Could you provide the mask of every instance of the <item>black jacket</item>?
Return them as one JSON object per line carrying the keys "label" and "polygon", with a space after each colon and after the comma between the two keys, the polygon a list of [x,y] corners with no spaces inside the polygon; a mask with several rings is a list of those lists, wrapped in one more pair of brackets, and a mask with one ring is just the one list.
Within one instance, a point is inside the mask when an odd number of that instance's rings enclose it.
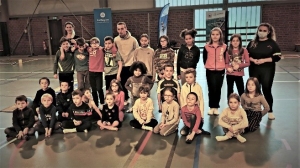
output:
{"label": "black jacket", "polygon": [[180,74],[180,67],[185,69],[189,68],[193,68],[196,69],[198,63],[200,58],[200,52],[199,48],[195,45],[193,45],[189,50],[188,47],[187,48],[185,44],[182,44],[178,52],[177,63],[177,72],[179,76]]}
{"label": "black jacket", "polygon": [[57,103],[56,107],[57,111],[61,114],[63,112],[68,112],[68,110],[70,106],[73,102],[72,100],[72,96],[70,92],[64,93],[61,92],[57,94],[57,98],[56,99]]}
{"label": "black jacket", "polygon": [[28,128],[32,128],[35,122],[34,115],[34,113],[32,109],[27,107],[25,107],[22,111],[18,109],[15,109],[13,112],[13,118],[12,122],[13,126],[18,134],[19,131],[23,131],[23,129]]}

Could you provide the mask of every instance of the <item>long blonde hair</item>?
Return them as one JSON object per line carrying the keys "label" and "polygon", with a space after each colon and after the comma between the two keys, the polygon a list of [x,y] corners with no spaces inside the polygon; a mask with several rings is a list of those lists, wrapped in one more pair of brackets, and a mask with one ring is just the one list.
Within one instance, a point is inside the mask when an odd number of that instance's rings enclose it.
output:
{"label": "long blonde hair", "polygon": [[276,36],[274,27],[271,24],[267,23],[262,23],[257,27],[257,31],[256,31],[254,39],[251,42],[251,43],[250,47],[253,48],[251,47],[255,48],[256,47],[259,40],[258,31],[261,26],[264,26],[268,28],[269,34],[268,33],[267,38],[272,39],[275,41],[276,41]]}
{"label": "long blonde hair", "polygon": [[214,27],[210,32],[210,38],[208,44],[212,44],[213,42],[211,36],[212,32],[214,31],[218,31],[220,35],[219,43],[217,44],[222,45],[223,45],[224,41],[223,40],[223,34],[222,30],[218,27]]}

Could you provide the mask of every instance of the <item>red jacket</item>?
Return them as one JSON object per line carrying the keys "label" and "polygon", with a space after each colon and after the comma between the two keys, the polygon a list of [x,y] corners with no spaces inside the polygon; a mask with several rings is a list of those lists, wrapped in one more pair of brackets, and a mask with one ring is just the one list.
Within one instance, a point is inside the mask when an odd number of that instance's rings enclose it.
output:
{"label": "red jacket", "polygon": [[203,55],[203,61],[205,65],[205,68],[210,70],[217,71],[221,71],[225,69],[225,56],[227,48],[227,46],[228,45],[224,44],[220,46],[217,46],[216,48],[211,44],[207,44],[204,46]]}

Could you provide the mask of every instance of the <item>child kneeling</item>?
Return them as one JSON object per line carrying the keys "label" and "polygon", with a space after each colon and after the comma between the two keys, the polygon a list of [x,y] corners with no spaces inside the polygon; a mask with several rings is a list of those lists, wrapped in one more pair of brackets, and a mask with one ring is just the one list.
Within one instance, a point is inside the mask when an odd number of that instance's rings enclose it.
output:
{"label": "child kneeling", "polygon": [[220,116],[219,121],[219,125],[223,127],[223,129],[226,134],[225,136],[216,136],[217,141],[223,141],[233,138],[231,137],[235,137],[242,143],[246,142],[246,139],[240,135],[248,125],[248,121],[246,113],[240,106],[240,98],[238,94],[233,93],[229,95],[228,101],[228,105],[230,106],[223,110],[223,111]]}
{"label": "child kneeling", "polygon": [[173,133],[178,129],[179,120],[179,104],[175,101],[174,100],[175,92],[176,92],[173,88],[169,88],[169,87],[165,89],[163,93],[164,100],[165,100],[162,105],[162,110],[161,121],[154,129],[154,133],[160,133],[160,135],[165,136],[167,136]]}
{"label": "child kneeling", "polygon": [[139,88],[139,92],[140,98],[135,101],[133,108],[133,113],[134,119],[130,121],[130,125],[134,128],[142,129],[146,130],[153,131],[153,129],[158,123],[153,114],[154,107],[153,102],[148,96],[149,96],[149,91],[150,91],[148,87],[143,87],[143,86]]}

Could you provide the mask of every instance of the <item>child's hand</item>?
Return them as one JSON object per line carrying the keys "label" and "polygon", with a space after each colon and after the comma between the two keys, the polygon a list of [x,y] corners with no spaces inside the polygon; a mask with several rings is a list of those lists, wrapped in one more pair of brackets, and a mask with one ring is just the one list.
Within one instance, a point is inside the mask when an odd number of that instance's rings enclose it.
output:
{"label": "child's hand", "polygon": [[179,81],[181,79],[181,75],[178,75],[177,78]]}
{"label": "child's hand", "polygon": [[186,140],[192,140],[194,138],[195,132],[193,130],[192,133],[191,132],[188,136],[187,134]]}
{"label": "child's hand", "polygon": [[121,79],[120,75],[117,75],[117,79],[120,83]]}
{"label": "child's hand", "polygon": [[50,137],[51,135],[52,130],[51,127],[48,131],[47,137]]}
{"label": "child's hand", "polygon": [[71,49],[72,52],[74,52],[76,48],[74,45],[73,45]]}
{"label": "child's hand", "polygon": [[48,135],[48,128],[45,128],[45,137],[49,136]]}
{"label": "child's hand", "polygon": [[39,107],[37,107],[36,110],[37,114],[41,114],[39,112]]}
{"label": "child's hand", "polygon": [[234,70],[238,70],[239,68],[239,64],[234,64],[233,68]]}
{"label": "child's hand", "polygon": [[17,136],[18,139],[21,139],[23,136],[23,132],[21,131],[20,130]]}
{"label": "child's hand", "polygon": [[234,131],[232,127],[230,127],[229,130],[230,132],[234,133]]}
{"label": "child's hand", "polygon": [[163,124],[160,124],[159,128],[161,129],[165,127],[167,125]]}
{"label": "child's hand", "polygon": [[54,78],[57,79],[58,79],[58,75],[56,74],[54,74]]}
{"label": "child's hand", "polygon": [[26,127],[23,131],[23,135],[27,135],[28,133],[28,127]]}
{"label": "child's hand", "polygon": [[228,70],[227,71],[230,73],[234,72],[232,71],[234,70],[230,67],[226,69]]}
{"label": "child's hand", "polygon": [[76,44],[76,40],[72,39],[70,41],[71,43]]}

